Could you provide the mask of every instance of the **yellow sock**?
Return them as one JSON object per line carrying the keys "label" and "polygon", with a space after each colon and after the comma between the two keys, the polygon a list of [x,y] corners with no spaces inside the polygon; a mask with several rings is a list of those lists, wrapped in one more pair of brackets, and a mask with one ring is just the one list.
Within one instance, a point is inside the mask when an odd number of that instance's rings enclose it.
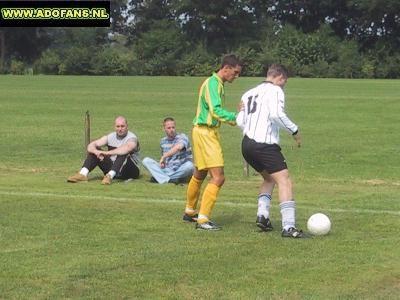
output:
{"label": "yellow sock", "polygon": [[193,213],[196,209],[200,192],[202,181],[192,176],[187,189],[187,197],[186,206],[187,212],[192,211]]}
{"label": "yellow sock", "polygon": [[220,189],[221,188],[216,185],[212,183],[208,183],[203,193],[199,215],[206,216],[209,218],[212,210],[216,202],[216,200]]}

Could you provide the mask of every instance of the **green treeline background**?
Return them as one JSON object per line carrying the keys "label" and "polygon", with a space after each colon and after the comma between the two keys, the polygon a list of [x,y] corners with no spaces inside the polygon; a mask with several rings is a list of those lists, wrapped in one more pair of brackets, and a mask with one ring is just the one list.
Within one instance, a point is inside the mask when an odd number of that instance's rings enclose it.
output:
{"label": "green treeline background", "polygon": [[222,54],[237,53],[245,63],[243,76],[263,76],[267,65],[273,62],[280,62],[288,67],[292,76],[309,77],[374,78],[400,78],[400,0],[291,0],[285,1],[273,0],[111,0],[111,28],[0,28],[0,72],[8,74],[62,74],[113,75],[160,75],[205,76],[217,68]]}

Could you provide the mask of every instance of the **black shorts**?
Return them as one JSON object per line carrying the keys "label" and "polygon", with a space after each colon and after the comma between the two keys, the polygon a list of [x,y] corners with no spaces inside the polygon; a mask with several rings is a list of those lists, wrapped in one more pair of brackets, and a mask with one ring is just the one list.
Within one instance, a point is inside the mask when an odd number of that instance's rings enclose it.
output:
{"label": "black shorts", "polygon": [[253,140],[249,138],[245,135],[242,141],[242,154],[244,158],[257,172],[261,172],[265,170],[270,174],[286,169],[288,168],[283,155],[282,155],[280,146],[276,144],[272,144],[258,143]]}

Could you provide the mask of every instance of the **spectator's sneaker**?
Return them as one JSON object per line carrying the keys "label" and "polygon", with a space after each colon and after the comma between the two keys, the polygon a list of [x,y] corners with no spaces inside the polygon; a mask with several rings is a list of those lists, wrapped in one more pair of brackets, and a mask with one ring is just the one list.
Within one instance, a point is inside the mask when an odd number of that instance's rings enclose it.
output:
{"label": "spectator's sneaker", "polygon": [[256,223],[257,226],[263,231],[272,231],[273,229],[273,227],[269,218],[265,218],[264,216],[257,216]]}
{"label": "spectator's sneaker", "polygon": [[82,182],[86,182],[88,181],[88,177],[83,175],[79,173],[76,174],[72,176],[68,177],[67,182],[73,183]]}
{"label": "spectator's sneaker", "polygon": [[153,183],[158,183],[158,182],[153,176],[150,178],[150,182]]}
{"label": "spectator's sneaker", "polygon": [[198,214],[190,215],[186,213],[183,216],[183,221],[188,222],[197,222],[198,216]]}
{"label": "spectator's sneaker", "polygon": [[103,185],[110,185],[112,181],[112,179],[108,174],[106,175],[105,175],[101,183]]}
{"label": "spectator's sneaker", "polygon": [[172,183],[176,185],[177,185],[181,182],[180,181],[179,179],[170,179],[168,182],[168,183]]}
{"label": "spectator's sneaker", "polygon": [[195,227],[198,230],[214,231],[221,230],[221,227],[220,227],[211,221],[207,221],[207,222],[199,224],[198,222]]}
{"label": "spectator's sneaker", "polygon": [[282,230],[282,237],[300,238],[304,238],[307,237],[303,232],[303,231],[298,229],[294,227],[291,227],[287,230]]}

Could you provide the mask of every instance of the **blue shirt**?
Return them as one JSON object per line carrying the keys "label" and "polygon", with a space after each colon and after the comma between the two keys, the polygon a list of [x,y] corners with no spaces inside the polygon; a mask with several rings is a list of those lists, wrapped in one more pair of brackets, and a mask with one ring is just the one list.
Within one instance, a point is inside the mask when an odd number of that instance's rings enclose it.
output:
{"label": "blue shirt", "polygon": [[171,169],[176,170],[184,163],[188,161],[192,161],[192,151],[190,142],[187,136],[182,133],[178,133],[172,140],[167,137],[162,138],[160,142],[161,152],[161,156],[167,152],[177,144],[182,144],[185,146],[182,150],[170,157],[166,158],[165,163],[166,161],[166,167]]}

